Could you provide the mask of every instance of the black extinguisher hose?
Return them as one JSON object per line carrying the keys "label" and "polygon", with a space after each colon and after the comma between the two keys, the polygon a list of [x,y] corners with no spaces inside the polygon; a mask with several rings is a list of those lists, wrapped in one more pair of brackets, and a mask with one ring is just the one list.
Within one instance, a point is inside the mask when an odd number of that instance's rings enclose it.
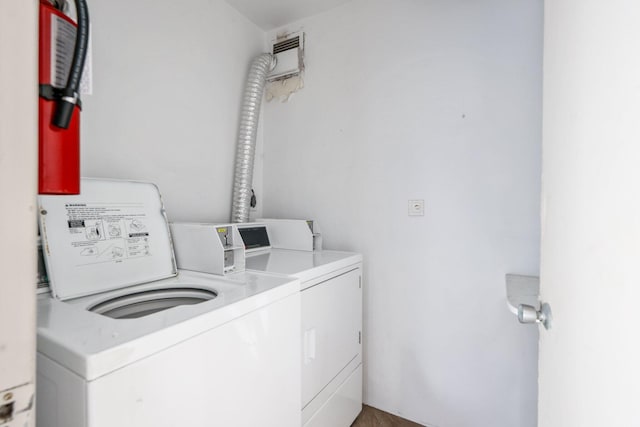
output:
{"label": "black extinguisher hose", "polygon": [[70,123],[74,108],[80,98],[78,92],[87,53],[89,37],[89,19],[88,8],[85,0],[75,0],[77,16],[77,26],[76,39],[71,67],[66,86],[63,90],[61,98],[57,102],[52,124],[60,128],[67,129]]}

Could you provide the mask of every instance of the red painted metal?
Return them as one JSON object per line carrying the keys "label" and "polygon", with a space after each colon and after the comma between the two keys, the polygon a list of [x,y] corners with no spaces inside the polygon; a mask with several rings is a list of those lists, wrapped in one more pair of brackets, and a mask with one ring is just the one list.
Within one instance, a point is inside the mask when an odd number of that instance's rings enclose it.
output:
{"label": "red painted metal", "polygon": [[[67,129],[58,128],[51,123],[55,109],[55,101],[39,97],[39,194],[80,194],[80,106],[75,106],[70,125]],[[52,61],[51,52],[52,35],[51,30],[52,15],[56,15],[75,25],[71,19],[55,8],[47,0],[40,0],[39,71],[39,84],[52,85],[51,66]]]}

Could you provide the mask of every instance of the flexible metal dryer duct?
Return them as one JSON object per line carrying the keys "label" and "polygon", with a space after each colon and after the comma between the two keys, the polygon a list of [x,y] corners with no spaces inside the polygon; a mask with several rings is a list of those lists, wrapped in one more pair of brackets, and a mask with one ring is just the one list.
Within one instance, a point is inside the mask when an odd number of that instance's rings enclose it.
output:
{"label": "flexible metal dryer duct", "polygon": [[233,191],[232,212],[231,221],[235,223],[247,222],[249,219],[251,195],[257,130],[263,94],[267,75],[276,66],[276,59],[272,54],[264,53],[255,58],[251,65],[246,84],[243,100],[238,134]]}

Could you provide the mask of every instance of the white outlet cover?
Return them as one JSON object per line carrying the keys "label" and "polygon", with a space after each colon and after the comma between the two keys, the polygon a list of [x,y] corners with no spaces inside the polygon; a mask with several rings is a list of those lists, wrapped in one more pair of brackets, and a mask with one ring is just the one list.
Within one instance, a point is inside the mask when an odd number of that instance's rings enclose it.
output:
{"label": "white outlet cover", "polygon": [[408,203],[408,215],[411,216],[424,216],[424,200],[409,200]]}

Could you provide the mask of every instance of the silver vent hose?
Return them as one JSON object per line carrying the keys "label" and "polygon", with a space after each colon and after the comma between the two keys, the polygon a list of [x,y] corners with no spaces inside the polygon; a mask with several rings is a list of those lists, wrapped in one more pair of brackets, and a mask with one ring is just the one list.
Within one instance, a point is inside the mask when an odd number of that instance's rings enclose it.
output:
{"label": "silver vent hose", "polygon": [[256,57],[252,62],[246,83],[243,99],[238,134],[233,190],[232,213],[231,222],[236,223],[248,222],[249,218],[257,131],[263,94],[268,73],[273,70],[276,64],[276,59],[272,54],[264,53]]}

